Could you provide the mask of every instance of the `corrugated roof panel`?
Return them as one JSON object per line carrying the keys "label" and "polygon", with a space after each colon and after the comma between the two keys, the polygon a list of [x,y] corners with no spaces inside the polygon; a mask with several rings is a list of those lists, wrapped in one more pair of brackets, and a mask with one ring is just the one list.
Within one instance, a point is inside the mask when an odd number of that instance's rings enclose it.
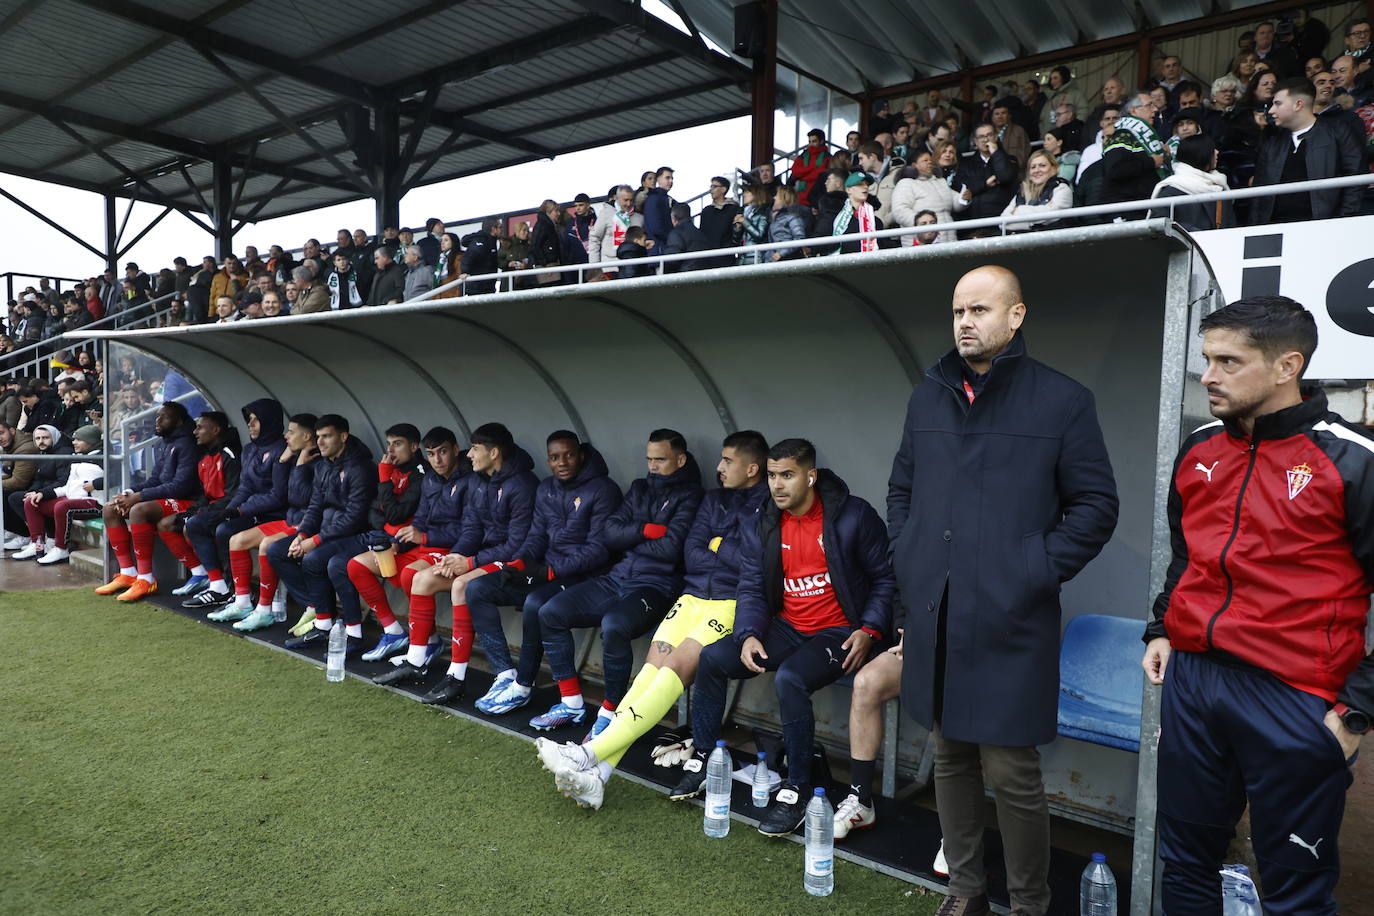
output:
{"label": "corrugated roof panel", "polygon": [[[20,20],[5,37],[4,57],[6,70],[17,75],[31,75],[28,94],[50,99],[129,53],[161,37],[158,33],[123,20],[116,19],[65,0],[44,0],[41,10]],[[76,56],[59,52],[75,40],[81,41],[81,54]],[[98,34],[100,41],[86,40]]]}
{"label": "corrugated roof panel", "polygon": [[[308,55],[313,51],[364,31],[377,21],[384,21],[385,14],[379,15],[379,3],[356,0],[331,0],[326,6],[310,6],[303,20],[292,14],[298,11],[278,3],[253,2],[227,15],[211,26],[214,30],[234,35],[293,60]],[[265,29],[264,22],[278,22],[282,27]],[[391,11],[400,13],[400,6],[393,6]]]}
{"label": "corrugated roof panel", "polygon": [[[32,118],[6,132],[2,155],[5,160],[19,162],[29,167],[38,167],[85,151],[85,147],[44,119]],[[79,134],[97,143],[111,139],[104,133],[78,127]]]}
{"label": "corrugated roof panel", "polygon": [[748,105],[748,100],[732,89],[726,89],[668,102],[657,102],[632,111],[598,118],[591,118],[569,127],[546,131],[530,130],[520,135],[531,142],[563,149],[602,141],[610,143],[629,132],[640,133],[644,130],[659,127],[665,130],[675,129],[680,124],[714,116],[725,117]]}
{"label": "corrugated roof panel", "polygon": [[135,62],[115,75],[72,96],[65,104],[77,109],[113,117],[126,122],[141,124],[158,121],[167,114],[204,96],[222,91],[232,84],[220,73],[206,66],[203,59],[180,43],[175,43]]}

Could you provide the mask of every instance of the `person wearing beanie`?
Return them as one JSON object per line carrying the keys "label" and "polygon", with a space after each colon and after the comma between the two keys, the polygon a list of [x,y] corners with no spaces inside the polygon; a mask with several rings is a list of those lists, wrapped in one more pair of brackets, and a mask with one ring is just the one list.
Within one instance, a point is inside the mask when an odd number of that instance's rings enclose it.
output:
{"label": "person wearing beanie", "polygon": [[[38,565],[51,565],[68,561],[70,554],[68,534],[73,520],[100,516],[104,498],[104,470],[98,462],[74,462],[69,465],[64,484],[30,492],[25,495],[23,507],[31,538],[31,546],[16,554],[15,559],[24,559],[37,554],[36,545],[43,540],[45,550],[37,559]],[[102,440],[100,429],[92,424],[78,428],[73,436],[72,445],[75,454],[92,455],[101,452]],[[44,541],[45,528],[50,523],[53,529],[53,537]],[[54,465],[57,479],[61,479],[59,467]]]}

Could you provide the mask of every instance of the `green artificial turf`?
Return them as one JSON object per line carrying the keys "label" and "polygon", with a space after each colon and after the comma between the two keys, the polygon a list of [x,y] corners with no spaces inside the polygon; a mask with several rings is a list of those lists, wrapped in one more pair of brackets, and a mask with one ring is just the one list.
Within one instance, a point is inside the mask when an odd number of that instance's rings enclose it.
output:
{"label": "green artificial turf", "polygon": [[840,860],[835,897],[812,899],[802,890],[802,848],[737,824],[723,841],[704,837],[699,807],[671,804],[661,793],[615,778],[601,812],[583,811],[556,793],[528,743],[352,679],[331,685],[318,667],[146,604],[126,607],[82,589],[0,594],[0,613],[9,655],[0,679],[0,912],[17,913],[503,913],[872,912],[932,913],[939,899],[900,881]]}

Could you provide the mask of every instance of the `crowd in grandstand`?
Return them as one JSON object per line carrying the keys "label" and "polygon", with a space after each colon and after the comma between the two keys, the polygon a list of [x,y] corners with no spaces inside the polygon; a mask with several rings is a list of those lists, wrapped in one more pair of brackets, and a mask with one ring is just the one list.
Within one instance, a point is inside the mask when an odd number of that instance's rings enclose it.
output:
{"label": "crowd in grandstand", "polygon": [[[1327,60],[1328,27],[1299,10],[1243,33],[1224,73],[1198,73],[1175,54],[1154,57],[1151,80],[1133,89],[1112,75],[1100,87],[1083,85],[1065,65],[1041,79],[985,85],[980,101],[948,98],[938,89],[894,112],[887,101],[876,102],[864,134],[852,130],[840,146],[813,129],[806,146],[780,175],[771,161],[735,178],[713,177],[698,216],[674,197],[674,170],[668,166],[644,172],[637,183],[612,187],[601,200],[580,193],[569,206],[547,199],[528,218],[491,218],[461,239],[435,217],[421,229],[388,227],[378,236],[340,229],[332,246],[312,238],[295,254],[275,245],[190,265],[183,257],[151,277],[132,262],[59,295],[46,279],[10,303],[2,349],[22,347],[155,300],[171,303],[159,324],[197,324],[273,317],[409,301],[441,287],[440,298],[496,291],[498,272],[530,271],[499,283],[513,289],[577,282],[577,274],[556,268],[610,262],[612,266],[581,271],[584,282],[633,277],[660,270],[633,262],[655,254],[703,255],[664,264],[667,272],[953,241],[960,238],[1169,214],[1188,230],[1374,213],[1374,193],[1355,187],[1220,203],[1198,203],[1087,217],[1062,212],[1073,208],[1369,173],[1374,140],[1374,74],[1369,21],[1358,18],[1345,28],[1343,54]],[[909,228],[991,217],[1025,217],[997,226],[912,233],[899,239],[826,241],[836,236],[897,227]],[[811,242],[800,247],[750,253],[749,248],[775,242]]]}

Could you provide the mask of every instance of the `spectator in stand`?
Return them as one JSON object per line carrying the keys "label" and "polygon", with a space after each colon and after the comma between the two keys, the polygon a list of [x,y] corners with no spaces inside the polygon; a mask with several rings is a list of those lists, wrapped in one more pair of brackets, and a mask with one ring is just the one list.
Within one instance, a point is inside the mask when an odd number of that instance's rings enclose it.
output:
{"label": "spectator in stand", "polygon": [[851,131],[846,134],[845,144],[846,150],[853,154],[856,152],[859,146],[863,142],[862,135],[857,131]]}
{"label": "spectator in stand", "polygon": [[[953,214],[964,209],[968,202],[952,189],[944,179],[936,174],[934,158],[930,152],[922,150],[915,156],[913,164],[902,170],[901,177],[893,191],[892,216],[895,226],[914,227],[920,212],[933,212],[939,223],[951,223],[954,218]],[[954,230],[943,230],[940,234],[942,241],[954,241],[956,236]],[[916,245],[915,236],[904,236],[901,243],[906,246]]]}
{"label": "spectator in stand", "polygon": [[589,263],[591,231],[597,217],[591,206],[590,197],[584,193],[580,193],[574,198],[573,209],[565,214],[565,230],[563,236],[564,263]]}
{"label": "spectator in stand", "polygon": [[434,288],[433,266],[425,263],[424,248],[418,244],[412,244],[406,249],[404,282],[400,301],[405,302],[417,299]]}
{"label": "spectator in stand", "polygon": [[383,247],[374,252],[375,272],[366,305],[376,306],[403,301],[405,289],[405,270],[393,261],[390,248]]}
{"label": "spectator in stand", "polygon": [[669,193],[673,186],[674,170],[665,166],[656,170],[655,185],[646,196],[643,207],[645,232],[660,246],[665,245],[671,228],[671,207],[674,202]]}
{"label": "spectator in stand", "polygon": [[[494,217],[488,217],[483,221],[480,231],[469,234],[461,240],[463,250],[460,279],[465,279],[469,277],[498,273],[498,238],[500,230],[500,220]],[[495,292],[495,279],[467,283],[462,286],[462,296],[474,295]]]}
{"label": "spectator in stand", "polygon": [[1343,55],[1333,60],[1331,70],[1335,80],[1335,95],[1353,95],[1355,91],[1355,85],[1358,74],[1356,59],[1349,55]]}
{"label": "spectator in stand", "polygon": [[949,126],[943,122],[929,128],[922,137],[916,138],[916,142],[911,144],[910,155],[907,159],[909,165],[913,161],[915,156],[922,148],[938,156],[939,147],[944,143],[949,141],[952,135]]}
{"label": "spectator in stand", "polygon": [[[302,265],[292,269],[293,283],[297,291],[297,298],[290,306],[290,314],[307,314],[326,311],[332,308],[352,308],[361,306],[365,298],[357,287],[356,278],[346,275],[341,277],[335,272],[328,273],[325,283],[317,280],[310,269]],[[341,280],[348,291],[347,301],[337,301],[337,288],[334,284]],[[347,264],[347,258],[336,256],[334,260],[336,267]]]}
{"label": "spectator in stand", "polygon": [[[870,180],[865,173],[852,173],[846,180],[845,187],[847,198],[845,205],[836,217],[831,230],[832,237],[874,231],[884,228],[876,214],[869,193]],[[876,252],[879,248],[878,240],[871,238],[843,241],[839,248],[839,253]]]}
{"label": "spectator in stand", "polygon": [[989,122],[976,127],[974,138],[977,149],[973,156],[966,157],[960,165],[955,180],[955,187],[968,206],[964,216],[969,219],[981,219],[1000,215],[1014,195],[1021,165],[1002,149],[997,140],[995,127]]}
{"label": "spectator in stand", "polygon": [[436,218],[431,218],[426,221],[426,234],[415,242],[421,248],[423,255],[423,263],[431,268],[438,262],[441,249],[441,238],[445,231],[444,220]]}
{"label": "spectator in stand", "polygon": [[822,191],[817,197],[817,201],[814,209],[816,214],[813,226],[813,236],[822,238],[830,234],[836,217],[846,204],[847,198],[845,183],[850,174],[846,169],[832,168],[826,174]]}
{"label": "spectator in stand", "polygon": [[[461,270],[461,244],[457,235],[446,231],[440,239],[440,253],[433,272],[435,289],[458,280]],[[454,285],[448,289],[436,294],[433,298],[455,298],[461,295],[461,285]]]}
{"label": "spectator in stand", "polygon": [[353,239],[354,249],[365,262],[370,264],[376,245],[370,241],[368,233],[362,229],[355,229],[353,233]]}
{"label": "spectator in stand", "polygon": [[280,245],[271,245],[269,249],[269,257],[265,265],[266,270],[271,274],[274,284],[283,288],[291,278],[291,272],[294,267],[294,262]]}
{"label": "spectator in stand", "polygon": [[876,100],[872,105],[869,127],[874,134],[888,129],[893,119],[891,112],[890,101],[886,99]]}
{"label": "spectator in stand", "polygon": [[1042,149],[1046,152],[1055,157],[1059,165],[1059,176],[1071,184],[1074,183],[1081,158],[1081,153],[1067,145],[1065,137],[1068,133],[1067,129],[1057,127],[1045,133],[1042,143]]}
{"label": "spectator in stand", "polygon": [[1178,112],[1172,123],[1173,131],[1165,143],[1168,159],[1172,160],[1182,139],[1200,134],[1202,113],[1200,109],[1183,109]]}
{"label": "spectator in stand", "polygon": [[1074,81],[1068,67],[1060,65],[1052,69],[1048,78],[1049,90],[1049,101],[1042,110],[1041,119],[1041,134],[1054,126],[1054,112],[1060,102],[1068,101],[1077,112],[1088,111],[1086,94]]}
{"label": "spectator in stand", "polygon": [[[1172,160],[1172,174],[1157,184],[1152,194],[1154,198],[1166,198],[1198,194],[1216,193],[1228,190],[1226,177],[1216,170],[1217,151],[1210,137],[1200,133],[1180,140]],[[1178,204],[1171,209],[1158,208],[1149,211],[1148,218],[1172,217],[1177,224],[1190,231],[1202,231],[1218,228],[1228,228],[1235,224],[1229,202]]]}
{"label": "spectator in stand", "polygon": [[322,248],[318,240],[310,237],[303,245],[301,258],[303,263],[307,260],[314,260],[323,265],[329,263],[326,259]]}
{"label": "spectator in stand", "polygon": [[236,256],[230,254],[225,256],[223,267],[213,278],[209,290],[210,299],[217,302],[221,296],[228,296],[236,301],[242,293],[250,285],[250,277],[243,269],[239,260]]}
{"label": "spectator in stand", "polygon": [[[398,227],[394,225],[384,226],[382,237],[377,246],[373,246],[375,252],[375,247],[384,246],[393,249],[393,260],[397,260],[396,252],[399,252],[401,246]],[[371,264],[372,258],[369,254],[368,261]]]}
{"label": "spectator in stand", "polygon": [[102,275],[100,283],[100,295],[106,315],[112,315],[119,311],[122,291],[120,283],[116,279],[114,269],[106,269]]}
{"label": "spectator in stand", "polygon": [[276,290],[271,274],[265,270],[259,270],[254,277],[252,288],[244,292],[240,299],[240,306],[246,309],[249,305],[260,303],[263,297],[267,292]]}
{"label": "spectator in stand", "polygon": [[1293,44],[1301,58],[1316,58],[1324,55],[1330,36],[1330,30],[1322,21],[1308,15],[1305,9],[1299,7],[1293,9],[1290,14],[1296,30],[1293,39]]}
{"label": "spectator in stand", "polygon": [[920,119],[922,124],[928,128],[942,123],[949,112],[945,104],[940,89],[932,89],[927,92],[926,105],[920,112]]}
{"label": "spectator in stand", "polygon": [[[713,247],[703,233],[693,224],[689,205],[679,203],[674,205],[670,215],[674,225],[662,254],[676,254],[707,251]],[[693,271],[712,266],[712,262],[706,259],[688,259],[682,261],[670,262],[665,265],[665,272],[669,273]]]}
{"label": "spectator in stand", "polygon": [[[914,237],[914,247],[925,246],[935,244],[940,241],[941,232],[936,231],[918,233]],[[917,227],[938,225],[939,220],[936,214],[928,210],[924,210],[917,214],[915,223]]]}
{"label": "spectator in stand", "polygon": [[1279,80],[1273,71],[1258,71],[1248,85],[1242,104],[1251,112],[1256,127],[1260,130],[1273,126],[1268,114]]}
{"label": "spectator in stand", "polygon": [[634,199],[634,206],[636,211],[642,213],[643,211],[643,203],[648,194],[656,185],[656,172],[652,171],[645,171],[641,177],[641,187],[635,192]]}
{"label": "spectator in stand", "polygon": [[[499,259],[502,271],[516,271],[527,270],[533,266],[531,252],[531,224],[527,221],[521,220],[515,224],[509,237],[502,240],[499,249]],[[531,276],[512,277],[510,289],[529,289],[535,284]]]}
{"label": "spectator in stand", "polygon": [[216,321],[213,323],[222,324],[229,323],[238,320],[238,311],[232,299],[228,296],[221,296],[216,301]]}
{"label": "spectator in stand", "polygon": [[876,142],[870,141],[861,146],[858,154],[860,170],[869,180],[869,186],[878,199],[877,215],[880,220],[890,218],[889,210],[892,193],[895,188],[897,177],[896,171],[892,167],[892,160],[885,157],[885,152],[882,146]]}
{"label": "spectator in stand", "polygon": [[1236,55],[1231,68],[1227,75],[1231,76],[1238,80],[1242,86],[1248,85],[1250,81],[1258,70],[1259,57],[1251,50],[1242,50]]}
{"label": "spectator in stand", "polygon": [[1315,81],[1317,74],[1328,69],[1328,65],[1325,59],[1320,56],[1315,56],[1308,59],[1304,65],[1304,75],[1310,80]]}
{"label": "spectator in stand", "polygon": [[[593,261],[604,262],[617,260],[617,252],[631,226],[644,226],[643,216],[634,210],[634,190],[627,185],[621,185],[613,189],[592,227],[590,239],[590,251]],[[614,278],[616,271],[612,269],[603,271],[604,278]]]}
{"label": "spectator in stand", "polygon": [[1336,80],[1334,74],[1328,71],[1320,71],[1312,81],[1315,89],[1316,98],[1313,110],[1320,119],[1325,119],[1341,126],[1351,134],[1362,148],[1365,144],[1365,127],[1359,116],[1352,110],[1337,102],[1335,98]]}
{"label": "spectator in stand", "polygon": [[[1360,174],[1365,169],[1361,149],[1356,138],[1330,120],[1318,118],[1314,112],[1315,89],[1307,79],[1295,78],[1281,82],[1274,101],[1273,114],[1277,129],[1264,143],[1257,158],[1254,182],[1255,187]],[[1358,215],[1361,196],[1359,188],[1314,190],[1310,192],[1258,198],[1251,202],[1251,222],[1256,225]]]}
{"label": "spectator in stand", "polygon": [[125,279],[131,281],[137,291],[146,297],[151,292],[151,280],[145,272],[141,271],[137,263],[131,261],[125,264]]}
{"label": "spectator in stand", "polygon": [[[768,232],[768,243],[802,240],[811,235],[811,209],[798,203],[798,193],[791,188],[785,186],[778,189],[774,197]],[[785,260],[800,259],[803,255],[803,248],[771,250],[768,255],[768,260],[774,262]]]}
{"label": "spectator in stand", "polygon": [[1012,121],[1011,107],[1006,100],[1000,100],[994,107],[991,114],[992,123],[997,132],[997,142],[1002,148],[1024,168],[1028,160],[1031,148],[1029,136],[1023,128]]}
{"label": "spectator in stand", "polygon": [[274,290],[268,293],[263,299],[261,303],[261,317],[266,318],[280,317],[283,313],[284,305],[280,294]]}
{"label": "spectator in stand", "polygon": [[1176,55],[1168,55],[1161,60],[1161,75],[1156,85],[1165,90],[1170,108],[1179,108],[1178,88],[1184,81],[1182,60]]}
{"label": "spectator in stand", "polygon": [[87,311],[92,315],[93,320],[100,321],[104,316],[104,305],[99,293],[99,288],[93,280],[85,286],[83,295]]}
{"label": "spectator in stand", "polygon": [[1015,195],[1003,211],[1004,216],[1029,216],[1028,221],[1007,224],[1007,232],[1020,232],[1050,228],[1061,219],[1054,211],[1067,210],[1073,206],[1073,195],[1072,186],[1058,175],[1059,164],[1053,155],[1042,149],[1031,153],[1024,178]]}
{"label": "spectator in stand", "polygon": [[1347,54],[1357,60],[1362,61],[1371,58],[1371,50],[1374,46],[1371,42],[1371,24],[1369,19],[1361,18],[1351,22],[1347,29],[1344,43]]}
{"label": "spectator in stand", "polygon": [[[1093,142],[1083,151],[1075,181],[1075,207],[1094,206],[1105,202],[1105,167],[1102,160],[1104,145],[1109,142],[1119,118],[1119,109],[1109,107],[1103,110]],[[1107,221],[1100,217],[1079,217],[1086,223],[1098,223]]]}
{"label": "spectator in stand", "polygon": [[[1141,92],[1136,94],[1128,104],[1125,116],[1119,117],[1112,135],[1103,146],[1103,162],[1105,170],[1104,203],[1112,203],[1148,199],[1159,179],[1168,174],[1164,169],[1164,147],[1151,125],[1156,108],[1148,93]],[[1143,219],[1143,210],[1118,214],[1119,219]]]}
{"label": "spectator in stand", "polygon": [[832,153],[831,162],[831,169],[842,169],[847,174],[855,170],[855,165],[853,157],[848,149]]}
{"label": "spectator in stand", "polygon": [[936,173],[940,177],[953,188],[954,179],[959,167],[959,154],[955,143],[951,141],[944,141],[933,151]]}
{"label": "spectator in stand", "polygon": [[766,162],[757,166],[754,171],[755,183],[761,186],[767,195],[770,205],[773,196],[778,188],[782,186],[775,174],[773,162]]}
{"label": "spectator in stand", "polygon": [[1168,125],[1172,116],[1172,109],[1170,104],[1168,91],[1159,86],[1155,86],[1148,93],[1154,105],[1155,113],[1150,123],[1157,136],[1163,138],[1168,136]]}
{"label": "spectator in stand", "polygon": [[813,129],[807,133],[807,145],[792,163],[791,175],[798,198],[809,206],[813,203],[812,196],[821,185],[824,174],[830,166],[830,157],[824,132],[818,129]]}
{"label": "spectator in stand", "polygon": [[176,291],[176,275],[174,271],[168,268],[164,268],[158,271],[153,292],[151,297],[157,299],[173,295]]}
{"label": "spectator in stand", "polygon": [[[749,183],[742,188],[743,211],[734,218],[734,237],[736,242],[747,249],[766,242],[768,238],[768,228],[771,216],[771,206],[769,196],[761,184]],[[761,263],[761,255],[757,253],[746,253],[741,260],[741,264],[754,264]]]}
{"label": "spectator in stand", "polygon": [[415,230],[407,227],[399,229],[398,238],[399,243],[396,250],[396,256],[392,259],[399,265],[403,263],[404,255],[405,250],[414,243]]}
{"label": "spectator in stand", "polygon": [[636,225],[627,229],[623,241],[617,250],[617,259],[623,262],[616,273],[620,279],[630,279],[640,276],[652,276],[657,272],[655,267],[636,266],[627,262],[633,260],[646,258],[655,244],[654,240],[650,239],[642,226]]}
{"label": "spectator in stand", "polygon": [[75,299],[69,299],[64,304],[62,325],[64,332],[74,331],[94,320],[92,315],[87,310],[84,304]]}
{"label": "spectator in stand", "polygon": [[[21,519],[13,517],[8,511],[8,499],[13,492],[22,495],[29,491],[39,462],[29,461],[5,461],[3,468],[2,498],[6,499],[5,529],[0,535],[5,538],[4,550],[20,549],[30,541]],[[6,456],[34,454],[38,451],[31,434],[18,428],[10,419],[0,419],[0,453]]]}
{"label": "spectator in stand", "polygon": [[[710,198],[703,207],[699,217],[699,227],[709,249],[721,249],[731,247],[734,243],[733,237],[735,217],[742,213],[741,206],[728,197],[730,186],[729,182],[725,177],[717,176],[711,179],[709,187]],[[733,260],[729,258],[716,258],[704,263],[712,267],[729,266]]]}
{"label": "spectator in stand", "polygon": [[[63,332],[63,314],[60,306],[53,303],[44,303],[45,309],[43,332],[44,340],[54,337]],[[130,301],[130,305],[141,304]],[[126,281],[127,286],[131,281]]]}
{"label": "spectator in stand", "polygon": [[245,252],[243,264],[244,270],[252,277],[265,270],[265,264],[261,258],[256,247],[251,245],[245,247]]}
{"label": "spectator in stand", "polygon": [[[561,222],[564,215],[559,203],[547,198],[541,204],[536,216],[530,241],[529,259],[533,267],[556,267],[562,264]],[[556,275],[553,282],[560,282],[566,275]],[[568,273],[567,277],[576,279]]]}
{"label": "spectator in stand", "polygon": [[1256,26],[1253,54],[1280,78],[1285,78],[1301,72],[1301,62],[1296,51],[1289,45],[1278,41],[1274,22],[1265,21]]}
{"label": "spectator in stand", "polygon": [[1034,78],[1024,82],[1021,87],[1021,100],[1026,111],[1030,122],[1034,127],[1032,139],[1039,139],[1043,131],[1041,124],[1044,110],[1048,104],[1048,97],[1044,95],[1040,82]]}
{"label": "spectator in stand", "polygon": [[188,321],[193,325],[205,323],[208,317],[209,305],[212,300],[211,288],[218,270],[215,258],[207,256],[202,259],[201,266],[192,274],[186,295],[186,313]]}

